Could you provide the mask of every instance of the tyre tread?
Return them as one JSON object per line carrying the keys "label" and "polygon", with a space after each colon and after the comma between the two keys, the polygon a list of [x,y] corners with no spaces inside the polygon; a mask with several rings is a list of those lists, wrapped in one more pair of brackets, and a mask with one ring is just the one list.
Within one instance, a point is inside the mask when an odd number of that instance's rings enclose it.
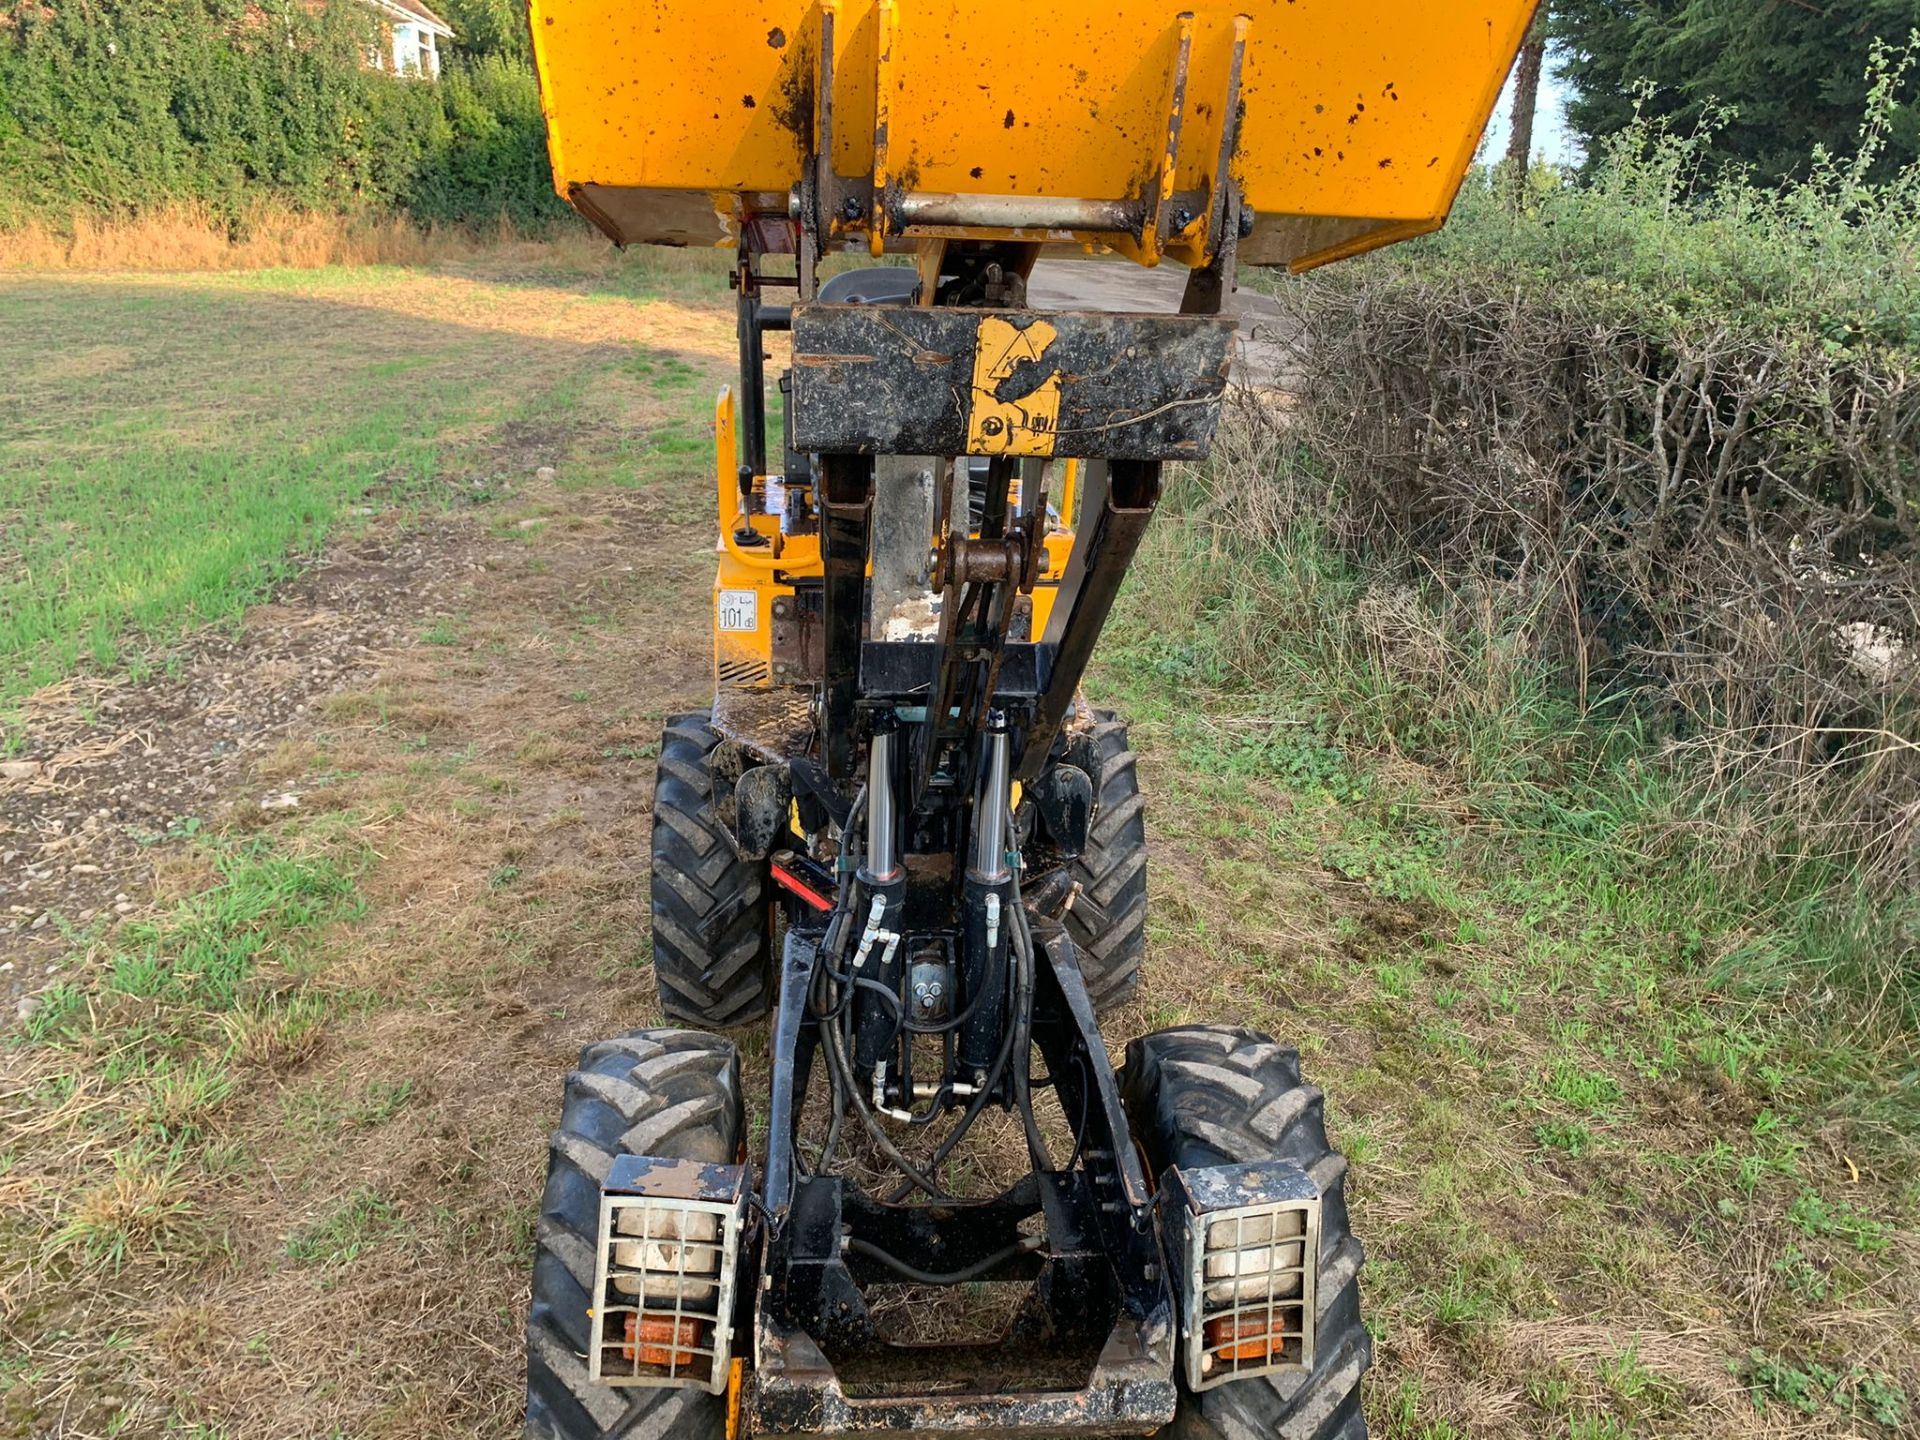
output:
{"label": "tyre tread", "polygon": [[718,1398],[686,1389],[614,1388],[592,1383],[585,1357],[591,1327],[587,1316],[598,1241],[599,1188],[615,1157],[622,1153],[727,1163],[738,1158],[745,1130],[738,1057],[731,1041],[700,1031],[646,1030],[587,1046],[564,1085],[561,1124],[550,1139],[548,1178],[536,1227],[533,1292],[527,1327],[528,1395],[525,1436],[532,1440],[721,1440],[725,1432],[724,1406]]}
{"label": "tyre tread", "polygon": [[717,1029],[744,1025],[762,1017],[772,1004],[772,933],[766,865],[742,859],[714,811],[709,758],[719,739],[704,712],[671,717],[665,728],[657,768],[651,847],[651,903],[654,974],[661,1008],[672,1019]]}
{"label": "tyre tread", "polygon": [[1123,1095],[1131,1124],[1157,1175],[1173,1164],[1192,1167],[1276,1158],[1296,1162],[1319,1182],[1323,1196],[1317,1298],[1316,1368],[1241,1380],[1193,1395],[1184,1394],[1172,1434],[1190,1440],[1365,1440],[1359,1380],[1371,1361],[1371,1340],[1361,1320],[1358,1279],[1365,1252],[1350,1230],[1344,1193],[1346,1162],[1327,1142],[1322,1093],[1301,1080],[1297,1053],[1279,1046],[1261,1032],[1230,1026],[1186,1026],[1158,1032],[1131,1042],[1123,1075]]}
{"label": "tyre tread", "polygon": [[1147,889],[1147,841],[1136,757],[1129,747],[1127,727],[1109,711],[1090,710],[1091,725],[1069,738],[1065,761],[1085,771],[1093,785],[1094,807],[1086,847],[1068,870],[1079,892],[1064,917],[1064,925],[1078,954],[1083,977],[1098,1012],[1132,1001],[1138,993],[1146,945]]}

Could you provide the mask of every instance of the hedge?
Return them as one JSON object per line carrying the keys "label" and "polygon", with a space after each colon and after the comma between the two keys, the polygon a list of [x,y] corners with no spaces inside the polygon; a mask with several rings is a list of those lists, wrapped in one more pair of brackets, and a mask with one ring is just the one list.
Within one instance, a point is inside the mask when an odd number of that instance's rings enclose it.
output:
{"label": "hedge", "polygon": [[125,214],[167,204],[188,203],[237,220],[264,199],[312,211],[404,210],[426,221],[490,221],[503,216],[536,227],[566,212],[551,192],[536,84],[530,71],[503,59],[453,60],[439,83],[399,78],[366,68],[362,57],[378,43],[376,14],[360,1],[240,0],[0,0],[0,226],[32,218],[58,223],[74,213]]}
{"label": "hedge", "polygon": [[1816,157],[1811,180],[1780,190],[1693,187],[1702,139],[1640,126],[1613,145],[1589,186],[1544,179],[1517,212],[1493,176],[1471,180],[1448,230],[1426,242],[1279,286],[1298,351],[1299,392],[1280,421],[1326,480],[1316,524],[1331,523],[1346,549],[1462,595],[1498,594],[1512,640],[1553,665],[1585,705],[1636,706],[1699,780],[1746,814],[1771,814],[1787,849],[1846,860],[1873,887],[1894,895],[1920,884],[1920,172],[1869,184],[1877,122],[1870,116],[1855,157]]}

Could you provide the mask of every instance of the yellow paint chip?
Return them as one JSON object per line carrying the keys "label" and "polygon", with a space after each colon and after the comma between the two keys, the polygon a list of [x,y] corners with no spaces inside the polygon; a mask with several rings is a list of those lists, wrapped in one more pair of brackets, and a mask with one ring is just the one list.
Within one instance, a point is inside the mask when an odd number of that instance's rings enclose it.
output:
{"label": "yellow paint chip", "polygon": [[977,329],[969,421],[969,452],[978,455],[1051,456],[1055,446],[1062,381],[1057,373],[1048,376],[1037,388],[1014,400],[999,399],[999,389],[1023,363],[1039,364],[1058,336],[1053,324],[1037,319],[1021,329],[1002,317],[984,317]]}

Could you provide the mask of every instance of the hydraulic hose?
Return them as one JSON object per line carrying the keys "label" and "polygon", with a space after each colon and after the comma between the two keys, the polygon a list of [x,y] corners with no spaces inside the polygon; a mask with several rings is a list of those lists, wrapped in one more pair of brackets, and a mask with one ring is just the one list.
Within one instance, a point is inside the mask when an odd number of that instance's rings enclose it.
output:
{"label": "hydraulic hose", "polygon": [[1036,965],[1031,931],[1028,925],[1019,883],[1019,869],[1017,865],[1013,870],[1010,945],[1019,961],[1014,1002],[1014,1049],[1017,1059],[1012,1078],[1016,1105],[1020,1112],[1031,1158],[1037,1170],[1051,1170],[1051,1159],[1033,1112],[1030,1083],[1031,1017]]}
{"label": "hydraulic hose", "polygon": [[877,1262],[911,1282],[932,1285],[954,1285],[978,1278],[1010,1259],[1042,1248],[1046,1242],[1042,1235],[1028,1236],[958,1271],[941,1273],[922,1270],[859,1238],[850,1238],[844,1243],[847,1251]]}
{"label": "hydraulic hose", "polygon": [[839,1026],[829,1023],[823,1027],[829,1058],[852,1102],[854,1111],[869,1137],[889,1162],[914,1184],[923,1189],[934,1199],[950,1198],[932,1179],[913,1164],[885,1133],[873,1115],[855,1080],[847,1059]]}
{"label": "hydraulic hose", "polygon": [[[935,1172],[966,1136],[996,1091],[1015,1047],[1015,1027],[1010,1025],[1004,1030],[1001,1044],[962,1117],[951,1132],[941,1143],[927,1163],[926,1169]],[[900,1204],[914,1192],[915,1184],[910,1182],[899,1187],[889,1198],[889,1203]],[[923,1186],[933,1198],[944,1198],[930,1187]]]}

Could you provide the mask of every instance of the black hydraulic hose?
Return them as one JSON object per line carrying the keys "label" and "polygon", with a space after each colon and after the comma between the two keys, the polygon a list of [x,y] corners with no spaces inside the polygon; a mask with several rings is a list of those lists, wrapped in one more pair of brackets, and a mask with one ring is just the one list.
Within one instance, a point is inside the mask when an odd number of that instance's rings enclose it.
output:
{"label": "black hydraulic hose", "polygon": [[[953,1130],[941,1143],[930,1159],[926,1168],[934,1172],[961,1142],[982,1113],[996,1089],[1014,1048],[1014,1028],[1010,1026],[1006,1029],[1000,1048],[962,1117]],[[897,1188],[888,1203],[899,1204],[911,1195],[914,1186],[910,1183]],[[929,1194],[939,1198],[933,1191],[929,1189]]]}
{"label": "black hydraulic hose", "polygon": [[854,1112],[870,1138],[892,1165],[916,1185],[924,1189],[935,1199],[950,1199],[929,1176],[913,1165],[884,1132],[860,1091],[847,1059],[839,1026],[829,1023],[823,1026],[830,1061],[839,1073],[841,1081],[852,1101]]}
{"label": "black hydraulic hose", "polygon": [[1012,1258],[1038,1250],[1046,1243],[1042,1235],[1027,1236],[971,1265],[954,1272],[939,1273],[922,1270],[859,1238],[848,1238],[845,1243],[846,1250],[881,1264],[909,1281],[931,1285],[953,1285],[976,1279]]}
{"label": "black hydraulic hose", "polygon": [[1011,946],[1020,960],[1014,1017],[1016,1065],[1012,1075],[1016,1105],[1020,1112],[1031,1158],[1037,1170],[1051,1170],[1051,1159],[1033,1111],[1030,1084],[1031,1016],[1035,977],[1035,955],[1019,886],[1019,873],[1016,865],[1013,876],[1010,936]]}
{"label": "black hydraulic hose", "polygon": [[1074,1145],[1066,1167],[1069,1172],[1079,1164],[1084,1150],[1087,1129],[1091,1114],[1093,1085],[1085,1072],[1085,1060],[1076,1052],[1075,1057],[1076,1070],[1081,1072],[1082,1089],[1079,1119],[1074,1130]]}
{"label": "black hydraulic hose", "polygon": [[[815,1174],[829,1174],[836,1154],[846,1107],[846,1096],[838,1070],[829,1064],[827,1071],[831,1112],[829,1126]],[[831,1029],[838,1017],[837,1012],[826,1013],[825,993],[831,982],[831,965],[823,953],[813,982],[821,994],[821,1003],[815,1006],[816,1013],[825,1016],[817,1021],[821,1030]]]}
{"label": "black hydraulic hose", "polygon": [[[858,923],[853,915],[858,885],[845,885],[829,933],[839,945],[825,945],[816,981],[826,992],[812,1009],[828,1053],[830,1086],[834,1109],[819,1171],[826,1172],[839,1139],[843,1117],[849,1100],[867,1135],[895,1168],[935,1199],[949,1198],[929,1176],[916,1167],[883,1132],[861,1093],[848,1061],[842,1031],[856,987],[836,967],[834,949],[845,950]],[[864,785],[843,834],[843,842],[850,842],[863,812]],[[882,986],[861,976],[853,979],[878,991],[894,1004],[896,1016],[902,1018],[901,1001]],[[836,985],[844,985],[844,992],[836,997],[831,992]],[[832,935],[835,924],[839,927],[837,936]]]}
{"label": "black hydraulic hose", "polygon": [[[896,1041],[902,1032],[914,1035],[940,1035],[954,1030],[971,1018],[985,997],[993,988],[993,981],[983,985],[980,990],[958,1014],[940,1022],[916,1022],[907,1014],[901,997],[879,982],[866,977],[854,977],[854,985],[872,990],[886,1001],[895,1018],[895,1026],[888,1043]],[[844,984],[846,977],[836,973],[834,978]]]}
{"label": "black hydraulic hose", "polygon": [[894,1021],[893,1029],[886,1042],[888,1049],[895,1044],[906,1025],[904,1006],[900,996],[878,981],[864,976],[856,976],[853,980],[854,987],[870,990],[879,996],[886,1002]]}

